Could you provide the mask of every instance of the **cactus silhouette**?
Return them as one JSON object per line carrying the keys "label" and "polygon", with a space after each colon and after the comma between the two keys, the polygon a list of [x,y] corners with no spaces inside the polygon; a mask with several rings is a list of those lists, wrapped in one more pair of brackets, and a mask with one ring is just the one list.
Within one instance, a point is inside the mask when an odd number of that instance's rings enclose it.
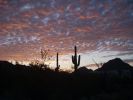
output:
{"label": "cactus silhouette", "polygon": [[59,71],[60,66],[59,63],[59,58],[58,57],[59,55],[57,51],[56,62],[56,66],[55,71]]}
{"label": "cactus silhouette", "polygon": [[75,51],[74,49],[75,55],[72,55],[72,62],[74,65],[74,70],[76,71],[78,67],[80,64],[80,56],[81,55],[77,56],[77,47],[76,46],[74,47]]}

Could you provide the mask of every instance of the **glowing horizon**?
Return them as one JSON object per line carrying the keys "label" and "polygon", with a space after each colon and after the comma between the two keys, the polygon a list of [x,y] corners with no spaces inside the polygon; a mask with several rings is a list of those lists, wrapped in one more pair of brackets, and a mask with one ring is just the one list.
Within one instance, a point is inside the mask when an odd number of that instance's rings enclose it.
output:
{"label": "glowing horizon", "polygon": [[[80,67],[83,67],[84,66],[88,68],[89,69],[90,69],[94,70],[98,68],[96,64],[95,63],[99,64],[99,67],[102,62],[102,64],[105,63],[110,60],[115,58],[119,58],[133,66],[133,60],[132,62],[133,55],[124,55],[128,52],[123,52],[121,53],[117,51],[107,51],[101,52],[95,51],[93,52],[80,53],[77,55],[81,55],[81,62]],[[59,55],[59,62],[61,70],[72,70],[73,65],[74,66],[72,62],[71,57],[74,54],[72,53],[65,55]],[[49,65],[49,67],[53,69],[56,68],[56,54],[51,60],[45,61],[45,63],[45,64]],[[44,62],[42,62],[44,60],[40,58],[39,59],[35,59],[31,61],[19,61],[21,62],[17,61],[21,64],[28,65],[33,61],[34,62],[36,60],[40,61],[40,62],[44,63]],[[10,60],[10,62],[13,62],[15,64],[16,61]],[[132,53],[131,51],[130,53]]]}
{"label": "glowing horizon", "polygon": [[[115,57],[119,57],[123,60],[133,62],[133,27],[132,29],[133,23],[133,4],[132,0],[72,0],[1,0],[0,3],[0,46],[0,60],[31,61],[31,60],[40,59],[40,49],[50,49],[52,55],[55,56],[54,54],[58,51],[62,55],[64,55],[64,59],[68,60],[69,65],[71,66],[71,57],[67,57],[72,53],[73,53],[73,49],[74,45],[77,45],[78,53],[82,54],[81,65],[82,66],[90,64],[93,64],[92,58],[96,60],[98,63],[105,62]],[[68,65],[65,60],[61,60],[63,66]],[[104,57],[101,56],[104,55]]]}

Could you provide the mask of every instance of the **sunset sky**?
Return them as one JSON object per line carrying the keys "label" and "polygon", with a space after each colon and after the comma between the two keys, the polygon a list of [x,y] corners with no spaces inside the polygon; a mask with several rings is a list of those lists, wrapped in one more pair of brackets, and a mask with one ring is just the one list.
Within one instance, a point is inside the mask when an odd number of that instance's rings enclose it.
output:
{"label": "sunset sky", "polygon": [[66,61],[71,67],[71,56],[73,52],[74,45],[77,45],[78,51],[81,55],[81,65],[88,65],[94,63],[92,59],[93,59],[99,63],[106,61],[113,58],[118,57],[122,58],[122,59],[131,63],[133,60],[133,0],[0,0],[0,60],[9,60],[28,61],[40,58],[40,49],[50,49],[51,55],[52,53],[54,57],[57,50],[61,54],[60,58],[60,62],[61,66],[65,66]]}

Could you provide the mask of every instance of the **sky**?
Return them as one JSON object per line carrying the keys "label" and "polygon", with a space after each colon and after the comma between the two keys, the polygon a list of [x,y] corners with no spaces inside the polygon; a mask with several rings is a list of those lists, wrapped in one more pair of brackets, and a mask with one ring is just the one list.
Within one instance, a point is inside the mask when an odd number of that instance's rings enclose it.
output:
{"label": "sky", "polygon": [[118,57],[124,60],[129,62],[133,62],[133,0],[0,0],[0,60],[8,60],[29,61],[41,58],[40,57],[40,49],[49,49],[52,56],[55,56],[56,52],[59,52],[60,56],[60,62],[61,66],[66,66],[64,65],[70,66],[72,65],[71,60],[71,56],[73,53],[73,49],[76,44],[78,52],[81,56],[81,66],[86,65],[93,64],[94,60],[98,63],[105,62],[113,58]]}

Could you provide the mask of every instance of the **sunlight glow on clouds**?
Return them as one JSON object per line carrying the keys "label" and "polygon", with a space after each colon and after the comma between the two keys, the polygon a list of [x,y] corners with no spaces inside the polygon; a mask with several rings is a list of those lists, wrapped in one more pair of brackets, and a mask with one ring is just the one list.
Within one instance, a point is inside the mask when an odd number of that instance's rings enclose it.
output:
{"label": "sunlight glow on clouds", "polygon": [[[104,52],[105,51],[110,51],[128,52],[133,51],[133,27],[132,29],[133,23],[133,4],[132,0],[0,0],[0,59],[6,60],[12,58],[21,60],[30,60],[31,58],[30,56],[38,57],[39,48],[45,48],[49,49],[53,52],[59,51],[60,53],[64,54],[73,53],[73,45],[77,45],[79,52],[82,53],[96,51]],[[129,57],[124,56],[127,58]],[[18,56],[15,55],[20,55]]]}
{"label": "sunlight glow on clouds", "polygon": [[35,36],[29,36],[29,37],[22,34],[14,33],[10,34],[8,34],[2,38],[1,39],[0,45],[14,45],[18,44],[19,45],[20,44],[32,42],[34,43],[39,40],[39,38]]}

